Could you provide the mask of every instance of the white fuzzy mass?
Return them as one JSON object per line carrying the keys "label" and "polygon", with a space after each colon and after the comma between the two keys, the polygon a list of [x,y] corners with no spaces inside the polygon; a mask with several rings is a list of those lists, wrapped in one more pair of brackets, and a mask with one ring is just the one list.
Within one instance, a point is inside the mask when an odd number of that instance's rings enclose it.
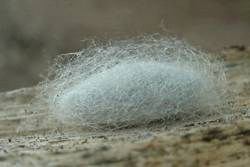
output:
{"label": "white fuzzy mass", "polygon": [[128,126],[126,125],[146,124],[155,120],[172,120],[177,118],[181,120],[190,120],[211,115],[218,110],[225,102],[223,98],[225,85],[224,71],[220,64],[211,63],[203,53],[196,50],[190,46],[183,42],[170,39],[159,38],[161,39],[145,38],[139,41],[129,40],[119,41],[109,46],[101,47],[91,47],[83,50],[73,59],[66,64],[61,66],[55,70],[55,78],[45,85],[45,90],[50,107],[53,114],[56,118],[66,123],[76,123],[86,126],[111,125]]}

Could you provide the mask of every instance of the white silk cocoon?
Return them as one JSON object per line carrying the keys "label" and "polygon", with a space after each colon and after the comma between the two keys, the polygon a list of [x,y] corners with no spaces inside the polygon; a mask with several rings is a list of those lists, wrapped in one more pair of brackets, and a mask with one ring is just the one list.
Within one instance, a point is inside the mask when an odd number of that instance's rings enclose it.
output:
{"label": "white silk cocoon", "polygon": [[85,126],[93,126],[97,127],[103,125],[119,127],[125,126],[149,124],[150,122],[160,120],[168,121],[179,120],[192,120],[212,115],[218,112],[225,103],[225,75],[221,64],[217,62],[211,62],[206,54],[193,48],[184,42],[173,39],[147,37],[137,40],[128,40],[114,41],[112,44],[103,46],[92,46],[77,53],[64,64],[59,64],[53,71],[54,78],[45,84],[44,89],[51,111],[56,118],[65,123],[76,123]]}

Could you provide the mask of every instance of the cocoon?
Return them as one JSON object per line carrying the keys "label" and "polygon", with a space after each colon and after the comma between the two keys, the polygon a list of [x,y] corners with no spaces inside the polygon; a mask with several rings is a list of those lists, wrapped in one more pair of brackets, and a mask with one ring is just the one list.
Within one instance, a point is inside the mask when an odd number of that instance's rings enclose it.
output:
{"label": "cocoon", "polygon": [[223,68],[219,63],[211,63],[206,54],[196,50],[184,42],[173,39],[163,38],[156,39],[151,37],[150,38],[116,41],[112,44],[107,46],[92,46],[77,53],[65,64],[59,64],[54,70],[54,79],[46,83],[45,91],[52,114],[58,119],[64,123],[77,124],[97,127],[103,125],[119,127],[134,125],[144,125],[156,120],[172,121],[175,120],[192,120],[210,116],[218,112],[225,103],[225,80]]}

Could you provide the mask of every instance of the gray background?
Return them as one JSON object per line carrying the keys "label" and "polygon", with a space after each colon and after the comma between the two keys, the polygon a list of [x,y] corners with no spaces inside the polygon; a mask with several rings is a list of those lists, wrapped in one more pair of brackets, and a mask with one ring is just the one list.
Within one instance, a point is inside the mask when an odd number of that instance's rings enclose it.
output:
{"label": "gray background", "polygon": [[212,51],[216,51],[221,49],[226,46],[238,44],[250,45],[250,0],[1,0],[0,13],[0,91],[4,91],[33,85],[38,83],[41,79],[39,75],[43,73],[47,69],[49,61],[57,54],[74,51],[81,48],[81,40],[94,37],[105,38],[127,37],[139,35],[143,33],[171,33],[185,39],[194,45]]}

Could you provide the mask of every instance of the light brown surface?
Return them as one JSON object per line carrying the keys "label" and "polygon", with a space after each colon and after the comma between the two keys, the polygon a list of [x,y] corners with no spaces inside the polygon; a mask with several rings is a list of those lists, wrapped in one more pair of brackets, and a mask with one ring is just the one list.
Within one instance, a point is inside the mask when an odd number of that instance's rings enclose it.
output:
{"label": "light brown surface", "polygon": [[229,85],[231,90],[236,96],[235,101],[238,105],[234,110],[232,115],[222,116],[204,121],[195,121],[192,123],[161,127],[127,129],[112,131],[89,131],[80,127],[64,127],[57,123],[48,119],[46,104],[38,103],[34,98],[39,92],[38,88],[28,88],[0,94],[0,166],[108,166],[215,166],[250,166],[250,62],[250,49],[230,49],[223,52],[222,57],[226,62],[227,73],[229,77]]}

